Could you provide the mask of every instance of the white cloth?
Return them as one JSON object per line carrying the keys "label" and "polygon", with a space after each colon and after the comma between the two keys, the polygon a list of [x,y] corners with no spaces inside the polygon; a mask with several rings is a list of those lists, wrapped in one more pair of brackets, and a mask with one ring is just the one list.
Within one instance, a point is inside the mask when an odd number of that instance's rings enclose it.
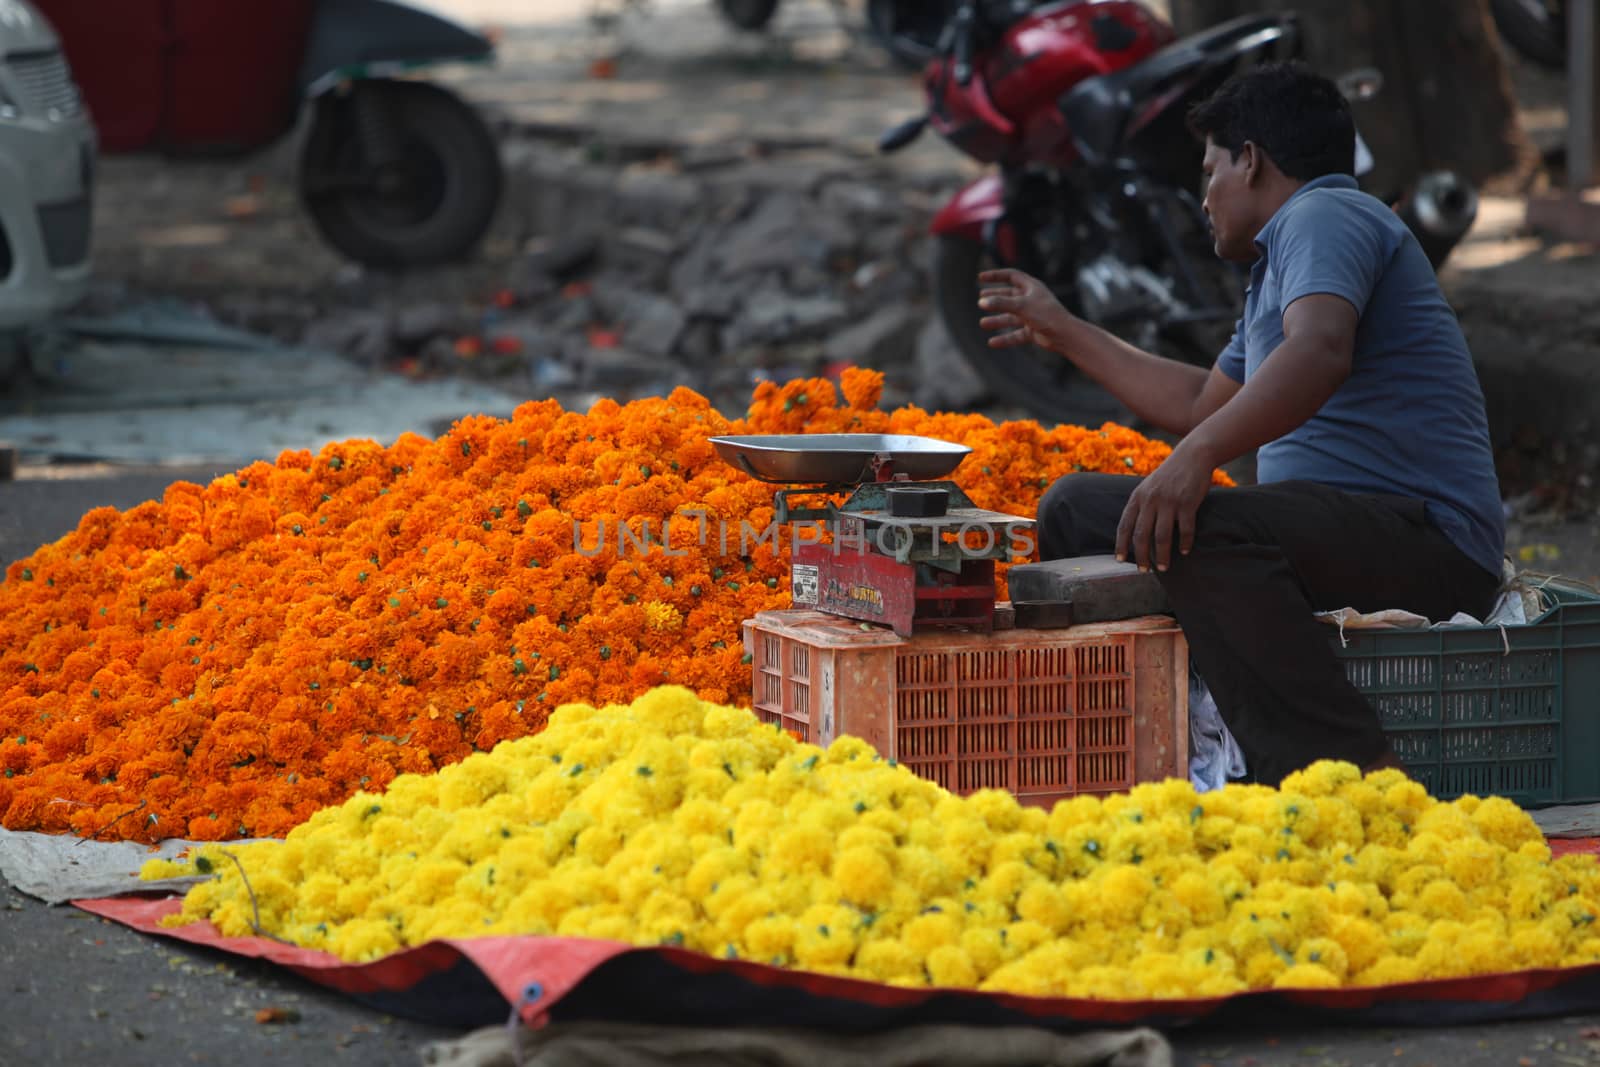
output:
{"label": "white cloth", "polygon": [[1248,772],[1244,755],[1222,718],[1205,682],[1196,672],[1191,671],[1189,693],[1190,780],[1197,792],[1203,793],[1220,789],[1232,779],[1242,778]]}
{"label": "white cloth", "polygon": [[1351,607],[1315,613],[1319,620],[1338,627],[1343,645],[1349,646],[1343,632],[1350,629],[1406,629],[1411,630],[1469,628],[1499,628],[1503,633],[1507,627],[1527,625],[1541,617],[1550,605],[1541,587],[1522,579],[1507,560],[1502,572],[1503,581],[1501,594],[1486,619],[1480,620],[1468,614],[1458,612],[1448,620],[1434,622],[1420,615],[1400,609],[1391,609],[1362,613]]}

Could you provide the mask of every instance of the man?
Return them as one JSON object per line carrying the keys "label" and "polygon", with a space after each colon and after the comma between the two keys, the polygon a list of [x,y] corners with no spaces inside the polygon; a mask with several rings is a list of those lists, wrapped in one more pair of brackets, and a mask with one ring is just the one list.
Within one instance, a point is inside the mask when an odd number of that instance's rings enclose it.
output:
{"label": "man", "polygon": [[[1191,130],[1205,141],[1206,207],[1219,257],[1252,267],[1243,320],[1210,372],[1143,352],[1072,316],[1033,278],[1010,269],[984,273],[984,324],[996,349],[1033,342],[1062,354],[1144,420],[1183,437],[1166,463],[1146,479],[1073,474],[1051,486],[1039,508],[1041,559],[1111,552],[1154,569],[1188,638],[1191,654],[1258,781],[1272,783],[1320,758],[1344,759],[1368,770],[1398,764],[1373,710],[1347,679],[1314,612],[1350,606],[1362,611],[1400,607],[1440,621],[1462,610],[1482,619],[1491,609],[1500,584],[1504,525],[1482,394],[1464,338],[1423,251],[1393,210],[1359,190],[1352,176],[1356,136],[1348,105],[1333,83],[1294,64],[1260,66],[1237,76],[1190,114]],[[1259,448],[1257,486],[1211,490],[1212,470]]]}

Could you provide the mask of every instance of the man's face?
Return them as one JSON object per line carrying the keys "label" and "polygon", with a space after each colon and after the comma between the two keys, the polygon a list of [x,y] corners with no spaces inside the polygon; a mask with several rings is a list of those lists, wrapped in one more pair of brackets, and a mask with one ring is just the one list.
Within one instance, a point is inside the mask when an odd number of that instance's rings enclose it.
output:
{"label": "man's face", "polygon": [[1260,228],[1255,216],[1251,169],[1257,150],[1248,143],[1235,159],[1229,151],[1208,138],[1203,163],[1206,190],[1203,205],[1212,227],[1216,254],[1223,260],[1249,264],[1259,255],[1253,241]]}

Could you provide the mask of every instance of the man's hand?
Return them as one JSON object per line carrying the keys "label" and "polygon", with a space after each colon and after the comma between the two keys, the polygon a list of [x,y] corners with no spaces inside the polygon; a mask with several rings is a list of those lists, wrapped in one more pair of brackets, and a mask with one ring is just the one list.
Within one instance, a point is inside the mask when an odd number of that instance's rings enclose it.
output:
{"label": "man's hand", "polygon": [[1024,272],[1010,269],[999,269],[979,274],[980,285],[992,286],[981,293],[979,305],[982,310],[996,313],[982,319],[980,324],[983,329],[997,332],[988,340],[991,348],[1008,348],[1031,344],[1061,352],[1061,326],[1072,317],[1044,284]]}
{"label": "man's hand", "polygon": [[1115,549],[1117,560],[1126,562],[1131,551],[1141,570],[1146,572],[1153,565],[1157,571],[1167,571],[1172,560],[1173,536],[1176,527],[1178,552],[1186,556],[1193,547],[1197,510],[1211,487],[1213,467],[1180,446],[1130,495],[1117,530]]}

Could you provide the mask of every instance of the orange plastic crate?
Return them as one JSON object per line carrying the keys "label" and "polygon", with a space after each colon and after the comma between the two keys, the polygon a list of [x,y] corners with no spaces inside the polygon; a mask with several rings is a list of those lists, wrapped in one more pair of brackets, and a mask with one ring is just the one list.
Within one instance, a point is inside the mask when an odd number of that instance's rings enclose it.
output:
{"label": "orange plastic crate", "polygon": [[822,746],[841,735],[855,735],[925,778],[961,795],[983,788],[1006,789],[1026,802],[1047,805],[1066,796],[1124,791],[1136,783],[1187,776],[1188,656],[1183,634],[1172,619],[1160,616],[1059,630],[1005,630],[992,633],[925,633],[902,639],[889,630],[818,612],[794,610],[761,613],[744,624],[744,645],[752,660],[754,709],[759,716]]}

